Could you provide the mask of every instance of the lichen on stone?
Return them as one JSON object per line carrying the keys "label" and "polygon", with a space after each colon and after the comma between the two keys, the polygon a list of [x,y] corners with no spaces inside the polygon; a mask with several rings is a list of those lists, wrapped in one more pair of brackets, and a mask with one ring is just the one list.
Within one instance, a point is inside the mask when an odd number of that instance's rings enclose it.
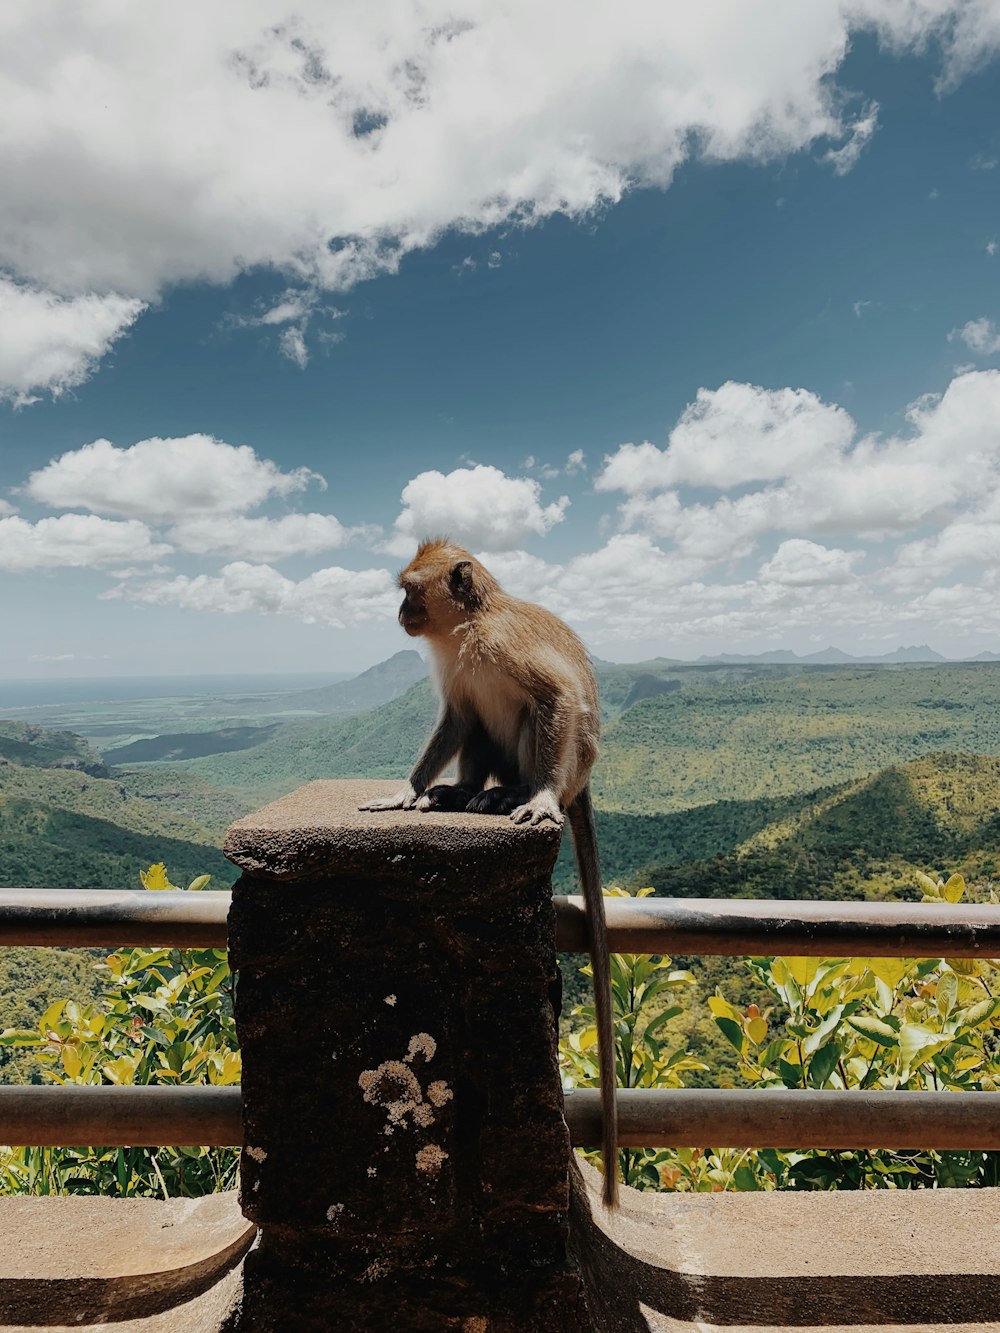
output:
{"label": "lichen on stone", "polygon": [[454,1098],[453,1092],[447,1083],[442,1080],[436,1080],[430,1084],[427,1090],[427,1094],[428,1098],[433,1105],[439,1108]]}
{"label": "lichen on stone", "polygon": [[437,1144],[427,1144],[416,1153],[415,1159],[417,1170],[434,1177],[440,1173],[444,1163],[450,1155]]}
{"label": "lichen on stone", "polygon": [[427,1033],[419,1033],[410,1038],[406,1060],[410,1064],[418,1054],[423,1056],[426,1062],[432,1061],[437,1049],[437,1044],[435,1039]]}

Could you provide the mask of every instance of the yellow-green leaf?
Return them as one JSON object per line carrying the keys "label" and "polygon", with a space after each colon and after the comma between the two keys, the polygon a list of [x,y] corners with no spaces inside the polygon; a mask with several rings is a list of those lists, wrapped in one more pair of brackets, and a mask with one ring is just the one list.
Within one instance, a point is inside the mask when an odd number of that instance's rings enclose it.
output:
{"label": "yellow-green leaf", "polygon": [[746,1031],[749,1038],[755,1045],[758,1045],[766,1038],[768,1027],[766,1020],[762,1017],[756,1017],[749,1020],[746,1026]]}
{"label": "yellow-green leaf", "polygon": [[946,901],[953,903],[957,903],[964,895],[966,888],[964,877],[959,874],[953,874],[943,886],[942,893]]}

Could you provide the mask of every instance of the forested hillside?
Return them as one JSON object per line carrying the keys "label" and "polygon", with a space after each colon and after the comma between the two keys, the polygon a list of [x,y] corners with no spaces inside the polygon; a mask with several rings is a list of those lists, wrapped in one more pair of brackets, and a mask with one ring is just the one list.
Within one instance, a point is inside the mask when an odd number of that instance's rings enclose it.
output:
{"label": "forested hillside", "polygon": [[[799,799],[799,809],[766,823],[726,851],[681,862],[659,856],[629,877],[670,896],[737,896],[795,898],[918,897],[914,870],[960,871],[970,880],[994,877],[1000,867],[1000,761],[997,757],[947,753],[927,756],[832,790],[820,790]],[[699,814],[720,811],[719,806],[688,812],[696,821]]]}
{"label": "forested hillside", "polygon": [[[13,886],[90,887],[132,887],[138,883],[138,870],[165,859],[181,880],[210,872],[220,884],[230,884],[236,873],[218,850],[226,825],[246,807],[180,774],[165,781],[160,775],[118,773],[113,777],[92,776],[86,770],[66,768],[64,735],[22,725],[12,744],[23,748],[25,762],[0,762],[0,884]],[[79,754],[89,766],[107,772],[86,744],[79,741]],[[5,733],[16,724],[5,724]]]}
{"label": "forested hillside", "polygon": [[633,812],[671,811],[724,799],[772,797],[800,792],[862,776],[932,751],[951,750],[988,754],[1000,753],[1000,672],[990,664],[935,667],[806,669],[776,676],[761,671],[745,681],[688,687],[638,702],[606,728],[601,757],[594,774],[595,801],[605,809]]}

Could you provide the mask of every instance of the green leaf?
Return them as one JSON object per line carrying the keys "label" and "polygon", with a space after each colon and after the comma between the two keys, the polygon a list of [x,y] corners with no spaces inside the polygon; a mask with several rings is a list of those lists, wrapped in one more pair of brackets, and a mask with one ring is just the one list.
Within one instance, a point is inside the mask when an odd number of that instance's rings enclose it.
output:
{"label": "green leaf", "polygon": [[1000,999],[992,998],[980,1001],[956,1014],[957,1020],[965,1027],[977,1027],[992,1017],[1000,1007]]}
{"label": "green leaf", "polygon": [[714,1021],[729,1041],[742,1056],[744,1052],[745,1044],[745,1037],[741,1025],[727,1017],[716,1016]]}
{"label": "green leaf", "polygon": [[813,1055],[808,1065],[808,1075],[810,1084],[814,1087],[820,1088],[825,1084],[836,1067],[841,1054],[841,1049],[836,1041],[830,1041]]}
{"label": "green leaf", "polygon": [[898,1041],[898,1034],[896,1029],[886,1020],[866,1015],[852,1015],[848,1020],[849,1025],[862,1035],[875,1041],[882,1046],[889,1047],[895,1046]]}
{"label": "green leaf", "polygon": [[643,1034],[644,1039],[648,1038],[661,1026],[668,1021],[684,1012],[683,1007],[679,1006],[674,1006],[666,1009],[647,1024]]}
{"label": "green leaf", "polygon": [[905,1077],[913,1069],[918,1067],[951,1043],[950,1036],[944,1036],[922,1025],[911,1023],[904,1023],[901,1028],[898,1039]]}
{"label": "green leaf", "polygon": [[958,979],[956,974],[951,970],[941,972],[935,987],[935,1003],[939,1014],[943,1017],[947,1017],[954,1007],[958,997]]}

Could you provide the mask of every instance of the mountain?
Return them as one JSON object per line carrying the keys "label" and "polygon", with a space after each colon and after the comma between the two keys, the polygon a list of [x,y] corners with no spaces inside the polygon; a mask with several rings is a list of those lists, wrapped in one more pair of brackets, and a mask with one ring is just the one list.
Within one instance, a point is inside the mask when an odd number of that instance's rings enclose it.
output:
{"label": "mountain", "polygon": [[[281,713],[308,712],[332,715],[344,715],[363,712],[396,699],[428,674],[427,665],[419,653],[412,649],[401,651],[350,679],[322,687],[286,693],[280,700]],[[275,701],[270,701],[266,710],[274,716],[276,710]]]}
{"label": "mountain", "polygon": [[[699,665],[717,662],[727,664],[776,664],[855,665],[943,663],[949,660],[926,645],[906,647],[900,647],[892,652],[880,655],[867,655],[855,656],[833,646],[807,655],[800,655],[791,650],[772,650],[758,654],[741,654],[725,653],[712,656],[704,655],[696,660]],[[986,660],[989,655],[981,655],[977,660]]]}

